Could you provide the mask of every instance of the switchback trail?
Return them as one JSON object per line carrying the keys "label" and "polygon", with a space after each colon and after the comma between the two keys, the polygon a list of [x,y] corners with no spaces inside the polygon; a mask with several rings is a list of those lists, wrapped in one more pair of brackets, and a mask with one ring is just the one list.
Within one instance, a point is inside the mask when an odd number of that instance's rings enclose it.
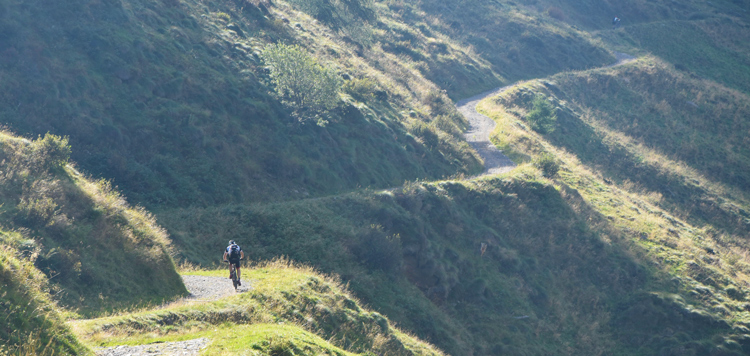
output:
{"label": "switchback trail", "polygon": [[[470,128],[465,134],[465,138],[470,145],[479,153],[480,157],[484,160],[485,170],[481,175],[495,174],[508,172],[515,168],[516,164],[503,154],[490,140],[490,135],[497,124],[490,118],[479,113],[476,109],[477,104],[482,100],[488,97],[500,94],[518,84],[517,82],[510,85],[499,87],[460,101],[456,103],[456,109],[470,122]],[[636,58],[625,53],[615,52],[616,62],[604,68],[609,68],[625,64],[634,60]]]}

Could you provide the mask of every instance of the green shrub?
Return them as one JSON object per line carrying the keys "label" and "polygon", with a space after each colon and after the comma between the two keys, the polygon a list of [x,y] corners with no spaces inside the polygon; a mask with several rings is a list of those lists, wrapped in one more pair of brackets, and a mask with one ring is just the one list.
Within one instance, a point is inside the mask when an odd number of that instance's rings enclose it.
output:
{"label": "green shrub", "polygon": [[532,110],[527,114],[525,118],[533,130],[543,134],[548,134],[554,131],[557,118],[552,105],[544,96],[539,95],[534,99]]}
{"label": "green shrub", "polygon": [[373,226],[365,233],[361,235],[351,248],[352,252],[369,267],[375,269],[379,269],[388,272],[393,272],[401,266],[403,252],[402,254],[401,240],[399,234],[391,235],[387,235],[380,226]]}
{"label": "green shrub", "polygon": [[56,169],[64,167],[68,162],[72,152],[68,137],[63,137],[47,133],[43,138],[39,138],[33,142],[33,159],[44,168],[49,169]]}
{"label": "green shrub", "polygon": [[541,170],[544,176],[548,178],[552,178],[558,173],[559,169],[559,163],[555,160],[555,156],[549,153],[544,153],[537,158],[533,162],[534,166]]}
{"label": "green shrub", "polygon": [[262,57],[269,69],[271,79],[277,93],[281,98],[283,103],[294,109],[294,114],[301,122],[312,118],[319,119],[339,104],[338,92],[341,86],[341,80],[335,71],[318,63],[315,58],[296,45],[275,44],[267,46],[262,53]]}

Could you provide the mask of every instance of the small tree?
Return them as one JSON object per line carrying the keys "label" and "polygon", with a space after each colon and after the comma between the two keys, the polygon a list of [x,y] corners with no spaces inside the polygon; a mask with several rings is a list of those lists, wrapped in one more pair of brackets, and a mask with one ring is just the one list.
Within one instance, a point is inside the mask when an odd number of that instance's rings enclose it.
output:
{"label": "small tree", "polygon": [[552,105],[544,96],[539,95],[534,99],[532,110],[526,115],[525,119],[533,130],[543,134],[547,134],[554,131],[557,118]]}
{"label": "small tree", "polygon": [[267,46],[262,53],[262,58],[270,70],[270,77],[277,93],[281,98],[283,103],[293,109],[296,117],[301,121],[313,118],[321,120],[323,116],[338,105],[339,99],[338,92],[343,83],[335,71],[318,63],[316,59],[310,55],[297,45],[276,44]]}

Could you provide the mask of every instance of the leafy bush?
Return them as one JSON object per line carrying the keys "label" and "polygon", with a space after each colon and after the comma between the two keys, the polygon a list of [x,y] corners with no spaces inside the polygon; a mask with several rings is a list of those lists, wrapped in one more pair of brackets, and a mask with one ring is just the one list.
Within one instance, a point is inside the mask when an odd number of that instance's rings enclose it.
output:
{"label": "leafy bush", "polygon": [[341,86],[341,80],[335,71],[318,63],[316,59],[310,55],[297,45],[276,44],[267,46],[262,53],[262,58],[269,67],[271,79],[277,93],[281,97],[283,102],[294,110],[294,115],[301,121],[313,118],[319,119],[337,106],[339,101],[338,92]]}
{"label": "leafy bush", "polygon": [[527,114],[525,118],[533,130],[543,134],[548,134],[554,131],[557,118],[552,105],[545,97],[540,95],[535,98],[533,102],[533,109]]}
{"label": "leafy bush", "polygon": [[540,169],[545,177],[550,178],[554,177],[558,173],[559,169],[559,163],[555,160],[555,156],[549,153],[545,152],[533,161],[534,166]]}
{"label": "leafy bush", "polygon": [[387,235],[380,226],[372,226],[366,233],[362,234],[352,247],[352,252],[368,266],[371,268],[378,269],[388,272],[393,272],[401,266],[403,252],[402,254],[401,240],[399,234],[391,235]]}
{"label": "leafy bush", "polygon": [[47,133],[44,137],[34,141],[33,144],[33,159],[41,165],[41,167],[49,169],[56,169],[64,167],[68,162],[72,152],[68,137],[63,137]]}

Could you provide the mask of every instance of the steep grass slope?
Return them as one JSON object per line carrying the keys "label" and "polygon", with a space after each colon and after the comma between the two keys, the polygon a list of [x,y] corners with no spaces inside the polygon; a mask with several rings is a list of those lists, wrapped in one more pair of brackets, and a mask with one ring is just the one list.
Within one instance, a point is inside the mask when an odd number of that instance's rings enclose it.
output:
{"label": "steep grass slope", "polygon": [[[396,1],[231,1],[227,2],[114,0],[90,3],[45,1],[21,3],[5,0],[0,3],[0,74],[5,84],[0,92],[0,121],[22,135],[33,136],[50,132],[68,136],[76,148],[73,157],[88,173],[113,180],[133,200],[152,208],[295,199],[339,192],[367,186],[387,187],[418,178],[432,179],[479,170],[479,160],[459,134],[466,126],[448,99],[467,96],[512,80],[601,65],[613,59],[592,37],[563,22],[533,20],[545,14],[527,6],[478,2],[447,13],[435,3],[414,4]],[[274,94],[259,54],[268,43],[299,43],[323,63],[336,69],[346,81],[341,104],[324,127],[296,122]]]}
{"label": "steep grass slope", "polygon": [[50,280],[53,292],[63,305],[88,313],[97,313],[114,307],[161,301],[186,292],[170,258],[169,241],[165,233],[145,210],[130,208],[123,198],[105,182],[94,182],[85,178],[67,163],[70,150],[66,139],[51,135],[31,141],[0,133],[0,159],[3,163],[0,179],[0,223],[9,233],[2,234],[1,243],[8,247],[21,258],[32,263]]}
{"label": "steep grass slope", "polygon": [[[76,339],[65,324],[59,308],[49,298],[46,276],[42,275],[33,265],[15,257],[16,252],[3,244],[0,248],[0,310],[3,316],[0,325],[0,354],[37,355],[84,355],[92,353]],[[4,235],[10,233],[3,231]]]}
{"label": "steep grass slope", "polygon": [[748,19],[712,13],[696,13],[690,20],[647,23],[625,28],[619,35],[618,41],[634,44],[671,64],[682,73],[698,78],[711,80],[745,93],[750,93],[750,50],[746,45],[748,38]]}
{"label": "steep grass slope", "polygon": [[[306,17],[305,27],[294,28],[284,14],[292,9],[238,2],[108,1],[95,3],[42,1],[31,3],[3,2],[1,8],[0,70],[5,84],[0,97],[3,104],[2,122],[25,136],[53,132],[69,136],[77,149],[72,156],[84,170],[112,179],[134,200],[154,206],[231,202],[300,197],[303,193],[320,194],[363,186],[388,186],[419,177],[437,177],[478,170],[478,161],[457,136],[463,124],[439,89],[394,56],[380,58],[380,71],[357,59],[357,45],[348,44],[331,28],[316,25]],[[311,52],[352,80],[353,93],[361,99],[345,98],[328,127],[297,124],[266,85],[267,75],[257,56],[265,44],[280,41],[305,43]],[[427,125],[439,117],[442,124]],[[362,86],[356,79],[369,79]]]}
{"label": "steep grass slope", "polygon": [[[549,142],[574,154],[585,164],[594,167],[605,176],[660,196],[661,205],[675,213],[703,225],[709,224],[739,235],[747,233],[746,212],[734,203],[725,204],[724,200],[734,201],[743,206],[747,205],[750,174],[750,153],[747,149],[748,111],[749,96],[705,80],[697,80],[676,71],[662,61],[649,58],[623,68],[553,77],[545,91],[552,93],[556,103],[563,103],[559,112],[559,129],[546,137]],[[534,91],[520,90],[510,94],[503,103],[511,108],[534,98]]]}

